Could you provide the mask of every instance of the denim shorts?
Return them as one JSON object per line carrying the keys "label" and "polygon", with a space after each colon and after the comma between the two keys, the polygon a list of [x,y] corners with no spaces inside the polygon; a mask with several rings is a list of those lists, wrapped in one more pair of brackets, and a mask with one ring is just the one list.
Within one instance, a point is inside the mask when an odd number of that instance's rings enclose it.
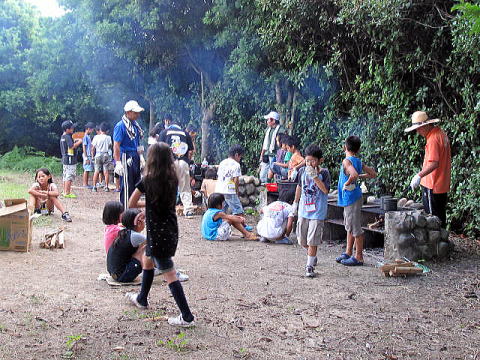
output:
{"label": "denim shorts", "polygon": [[[89,172],[93,172],[94,170],[94,163],[91,157],[90,156],[86,157],[84,153],[83,158],[83,167],[84,171]],[[90,160],[90,163],[88,164],[86,164],[86,160]]]}
{"label": "denim shorts", "polygon": [[117,276],[112,275],[113,278],[118,282],[130,282],[134,281],[137,276],[141,273],[142,273],[142,266],[139,260],[135,258],[131,258],[130,262],[128,263],[127,264],[124,271],[121,275]]}
{"label": "denim shorts", "polygon": [[224,194],[225,200],[224,212],[226,212],[228,208],[230,208],[233,215],[234,214],[235,215],[244,213],[243,207],[237,194]]}
{"label": "denim shorts", "polygon": [[153,260],[155,268],[157,269],[160,274],[166,273],[172,270],[174,270],[174,263],[171,257],[165,258],[160,258],[155,256],[151,256],[152,261]]}

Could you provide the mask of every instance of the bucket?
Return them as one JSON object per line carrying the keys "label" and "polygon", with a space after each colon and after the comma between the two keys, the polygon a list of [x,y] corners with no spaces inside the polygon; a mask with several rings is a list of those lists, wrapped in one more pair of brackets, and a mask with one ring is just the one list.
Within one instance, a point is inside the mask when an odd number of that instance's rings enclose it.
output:
{"label": "bucket", "polygon": [[276,183],[267,183],[266,186],[267,191],[270,192],[277,192],[278,190],[278,184]]}

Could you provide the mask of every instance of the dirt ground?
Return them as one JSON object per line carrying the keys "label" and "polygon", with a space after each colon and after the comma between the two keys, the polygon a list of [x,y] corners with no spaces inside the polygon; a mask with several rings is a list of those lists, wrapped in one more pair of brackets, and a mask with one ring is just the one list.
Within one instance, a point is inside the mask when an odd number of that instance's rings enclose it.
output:
{"label": "dirt ground", "polygon": [[349,268],[336,264],[333,259],[343,250],[340,243],[323,243],[318,254],[317,278],[304,278],[305,252],[298,246],[274,245],[236,240],[225,242],[211,242],[200,239],[200,216],[192,219],[179,218],[180,240],[175,262],[178,268],[183,269],[191,277],[183,286],[198,325],[193,329],[181,330],[169,326],[164,317],[177,314],[177,309],[165,283],[156,277],[150,295],[150,310],[138,310],[125,301],[124,294],[133,287],[114,288],[97,279],[98,275],[106,272],[101,215],[105,201],[118,198],[118,193],[93,193],[77,188],[78,199],[64,199],[74,221],[66,228],[66,248],[62,250],[48,250],[39,248],[40,237],[49,229],[63,225],[57,212],[49,226],[35,226],[31,251],[27,253],[0,252],[0,359],[353,359],[480,359],[480,297],[479,252],[476,240],[455,238],[457,246],[451,260],[441,263],[430,263],[431,273],[413,278],[384,278],[375,267],[376,260],[366,256],[366,267]]}

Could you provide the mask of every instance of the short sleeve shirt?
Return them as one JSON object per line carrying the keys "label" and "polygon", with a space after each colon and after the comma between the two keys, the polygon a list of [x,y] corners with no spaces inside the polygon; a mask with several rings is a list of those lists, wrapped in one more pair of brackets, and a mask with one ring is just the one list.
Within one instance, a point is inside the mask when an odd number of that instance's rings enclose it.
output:
{"label": "short sleeve shirt", "polygon": [[62,164],[67,165],[73,165],[77,164],[76,151],[76,149],[72,146],[74,146],[74,142],[71,134],[63,134],[60,139],[60,146],[62,157]]}
{"label": "short sleeve shirt", "polygon": [[236,185],[234,181],[235,178],[241,176],[241,168],[238,162],[231,158],[227,158],[220,163],[217,173],[217,182],[215,192],[223,194],[236,194]]}
{"label": "short sleeve shirt", "polygon": [[293,168],[298,165],[304,160],[303,156],[299,153],[294,153],[290,159],[288,163],[288,170],[289,168],[288,175],[292,174],[291,173]]}
{"label": "short sleeve shirt", "polygon": [[279,201],[274,201],[268,205],[263,208],[263,217],[260,221],[257,226],[257,231],[260,235],[270,239],[278,238],[284,232],[287,222],[288,216],[293,216],[292,209],[291,205],[285,202]]}
{"label": "short sleeve shirt", "polygon": [[85,134],[83,138],[83,143],[85,147],[86,152],[85,156],[91,157],[91,152],[92,142],[90,136],[87,134]]}
{"label": "short sleeve shirt", "polygon": [[441,194],[449,192],[450,188],[451,174],[451,151],[449,139],[445,132],[440,127],[435,127],[427,134],[426,138],[425,155],[423,165],[424,169],[431,161],[437,161],[439,165],[436,169],[429,174],[423,177],[420,184],[429,189],[433,189],[433,193]]}
{"label": "short sleeve shirt", "polygon": [[[301,197],[300,197],[298,213],[300,217],[308,219],[321,220],[325,220],[327,216],[328,194],[324,194],[315,183],[314,180],[307,175],[304,168],[299,169],[298,179],[300,179],[298,184],[301,188]],[[329,171],[323,167],[319,173],[319,178],[324,184],[328,192],[330,189],[331,178]]]}
{"label": "short sleeve shirt", "polygon": [[140,143],[140,135],[136,126],[132,127],[134,128],[135,135],[134,139],[130,139],[127,132],[125,125],[121,119],[115,126],[113,136],[113,140],[120,143],[120,152],[125,153],[136,152],[138,147]]}
{"label": "short sleeve shirt", "polygon": [[[147,247],[146,252],[147,256],[153,256],[161,258],[166,258],[174,256],[178,242],[178,229],[177,218],[175,208],[176,194],[172,194],[170,198],[161,201],[162,206],[158,206],[152,203],[148,195],[145,196],[146,208]],[[144,178],[135,186],[139,191],[145,194],[145,189]]]}
{"label": "short sleeve shirt", "polygon": [[110,150],[112,145],[111,137],[107,135],[103,134],[97,134],[93,139],[92,144],[95,148],[95,157],[97,157],[101,155],[101,154],[105,154],[109,153]]}

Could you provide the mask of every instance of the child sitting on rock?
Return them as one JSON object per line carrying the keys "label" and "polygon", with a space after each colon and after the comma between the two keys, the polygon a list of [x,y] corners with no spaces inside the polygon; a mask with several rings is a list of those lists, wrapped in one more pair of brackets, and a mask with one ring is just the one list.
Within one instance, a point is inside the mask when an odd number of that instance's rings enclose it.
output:
{"label": "child sitting on rock", "polygon": [[35,213],[47,215],[53,213],[55,207],[62,213],[61,218],[67,222],[71,222],[72,220],[69,214],[65,209],[65,208],[58,198],[59,192],[57,187],[52,178],[50,171],[46,168],[41,168],[36,171],[35,178],[35,183],[33,183],[28,192],[30,194],[30,198],[28,204],[29,209]]}
{"label": "child sitting on rock", "polygon": [[202,237],[207,240],[221,241],[228,240],[231,236],[232,230],[231,225],[241,232],[246,240],[258,240],[255,234],[246,230],[245,227],[245,218],[237,215],[227,215],[223,210],[225,198],[223,194],[217,193],[210,194],[208,201],[208,208],[204,215],[203,215],[201,227]]}
{"label": "child sitting on rock", "polygon": [[293,227],[294,215],[292,211],[292,206],[288,203],[293,200],[293,197],[290,201],[284,197],[282,193],[278,200],[271,203],[261,209],[263,216],[257,225],[257,232],[260,237],[260,242],[273,242],[276,244],[284,244],[289,245],[293,244],[289,237]]}

